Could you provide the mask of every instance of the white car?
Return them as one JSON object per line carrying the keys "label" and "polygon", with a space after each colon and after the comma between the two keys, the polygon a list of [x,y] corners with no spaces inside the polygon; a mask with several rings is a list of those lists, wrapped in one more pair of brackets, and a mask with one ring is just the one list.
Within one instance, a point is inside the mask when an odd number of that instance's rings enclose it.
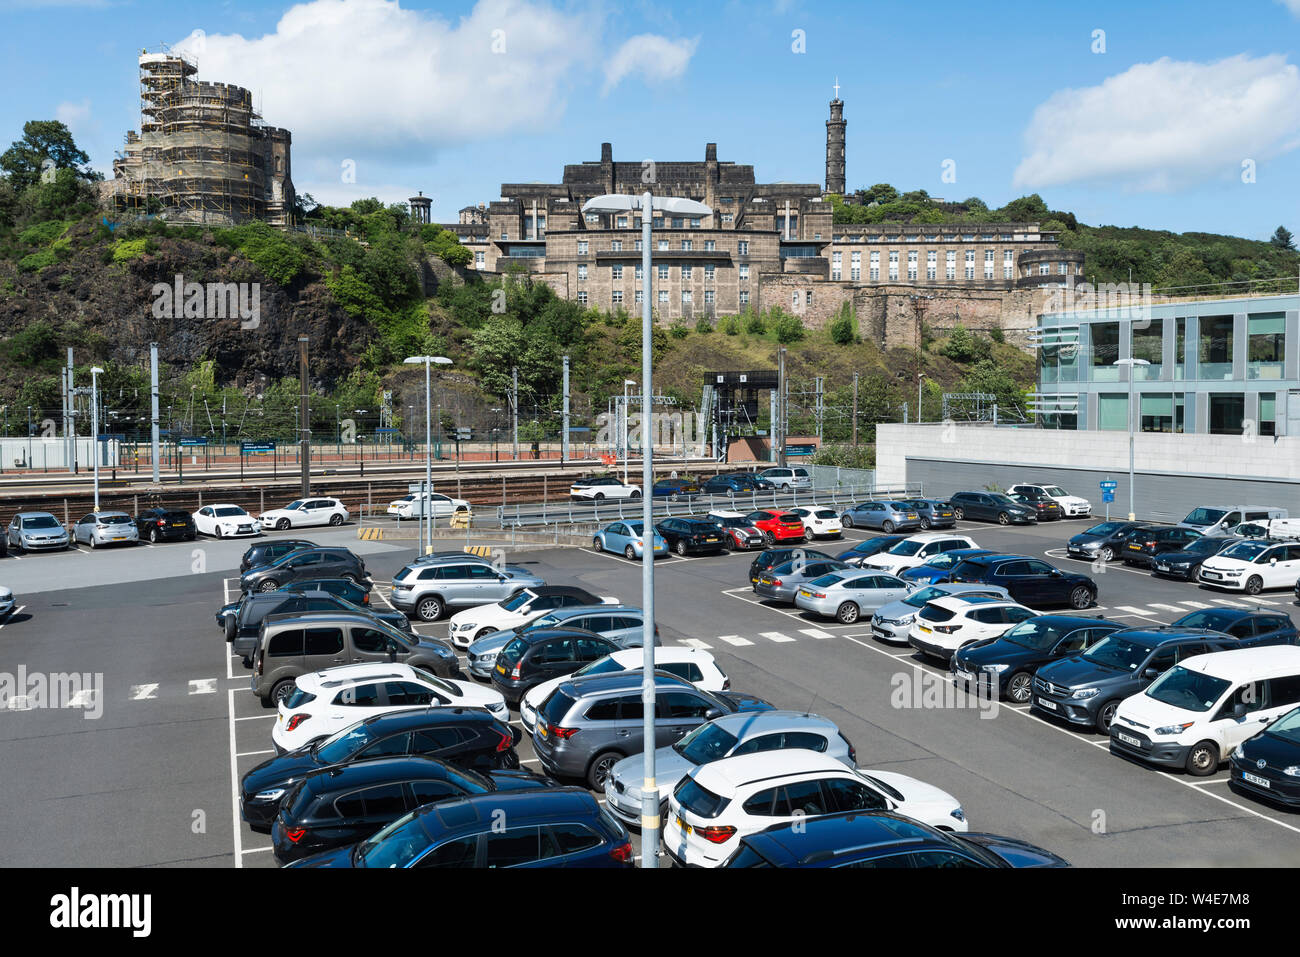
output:
{"label": "white car", "polygon": [[1038,615],[1035,611],[1014,601],[983,596],[949,596],[931,600],[917,613],[908,635],[908,643],[923,653],[949,662],[957,650],[976,641],[998,637],[1019,622]]}
{"label": "white car", "polygon": [[980,547],[969,536],[948,532],[926,532],[913,535],[887,550],[862,560],[859,566],[865,569],[869,568],[896,575],[908,569],[924,564],[932,558],[944,552],[962,549],[972,549]]}
{"label": "white car", "polygon": [[969,828],[959,801],[942,789],[896,772],[851,769],[829,755],[801,749],[785,749],[730,757],[696,767],[675,787],[663,827],[663,847],[676,862],[689,866],[718,867],[736,848],[741,839],[776,824],[849,811],[890,811],[943,830],[964,832]]}
{"label": "white car", "polygon": [[426,514],[423,507],[424,501],[428,500],[431,515],[435,518],[446,517],[462,511],[471,512],[473,507],[467,501],[449,497],[439,493],[412,493],[392,501],[386,509],[386,513],[401,519],[419,518]]}
{"label": "white car", "polygon": [[261,535],[261,529],[257,520],[240,506],[229,504],[207,505],[192,514],[197,532],[219,538]]}
{"label": "white car", "polygon": [[6,587],[0,586],[0,618],[10,613],[15,608],[15,598],[11,589]]}
{"label": "white car", "polygon": [[799,515],[804,525],[806,534],[810,538],[825,537],[842,537],[843,531],[839,514],[834,510],[827,507],[814,505],[794,507],[786,511]]}
{"label": "white car", "polygon": [[1061,508],[1063,517],[1087,517],[1091,515],[1092,506],[1090,501],[1081,497],[1069,494],[1059,486],[1050,484],[1026,483],[1020,483],[1010,486],[1007,490],[1008,494],[1032,494],[1043,495],[1055,501]]}
{"label": "white car", "polygon": [[1203,585],[1232,590],[1241,590],[1254,595],[1267,588],[1293,588],[1300,577],[1300,543],[1276,543],[1265,540],[1240,541],[1228,547],[1218,554],[1205,560],[1200,567],[1197,580]]}
{"label": "white car", "polygon": [[[656,646],[655,651],[655,669],[669,672],[689,681],[701,690],[713,692],[730,690],[730,680],[711,654],[705,650],[682,646]],[[537,710],[550,694],[563,682],[583,675],[612,673],[629,670],[641,670],[644,653],[643,648],[632,648],[615,652],[589,663],[573,673],[538,684],[527,691],[520,703],[520,717],[525,728],[531,735],[536,725]]]}
{"label": "white car", "polygon": [[812,480],[806,467],[771,467],[757,474],[761,477],[767,479],[779,488],[789,490],[808,489],[812,488]]}
{"label": "white car", "polygon": [[571,486],[569,492],[571,499],[580,500],[631,499],[639,499],[643,493],[638,485],[626,483],[613,476],[602,476],[576,480]]}
{"label": "white car", "polygon": [[370,662],[333,668],[298,676],[295,689],[278,705],[279,713],[272,732],[273,741],[280,750],[291,751],[336,732],[366,718],[404,708],[450,706],[484,708],[503,721],[508,721],[509,714],[505,699],[499,692],[470,683],[440,678],[425,670],[401,663]]}
{"label": "white car", "polygon": [[350,512],[340,500],[332,498],[317,498],[313,499],[297,499],[282,508],[265,511],[260,518],[260,526],[263,530],[276,529],[285,530],[290,528],[317,525],[339,526],[350,519]]}
{"label": "white car", "polygon": [[[518,628],[560,608],[586,606],[601,603],[601,599],[582,589],[569,586],[547,586],[523,590],[507,599],[488,605],[480,605],[457,612],[449,620],[449,636],[456,648],[465,649],[478,639],[495,632]],[[615,599],[606,599],[605,603],[616,603]]]}

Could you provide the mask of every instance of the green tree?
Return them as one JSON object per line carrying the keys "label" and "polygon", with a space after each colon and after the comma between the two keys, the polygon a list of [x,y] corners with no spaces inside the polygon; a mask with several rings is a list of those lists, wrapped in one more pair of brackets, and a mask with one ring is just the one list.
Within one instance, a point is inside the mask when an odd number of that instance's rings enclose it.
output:
{"label": "green tree", "polygon": [[850,304],[845,302],[830,325],[829,331],[832,341],[839,345],[848,345],[857,342],[857,325],[856,316]]}
{"label": "green tree", "polygon": [[1280,225],[1269,240],[1270,244],[1281,249],[1294,252],[1296,248],[1293,238],[1293,234],[1283,226]]}
{"label": "green tree", "polygon": [[783,314],[775,318],[771,325],[779,343],[788,345],[800,341],[805,337],[806,330],[802,322],[797,316]]}
{"label": "green tree", "polygon": [[63,122],[31,120],[24,124],[22,138],[13,142],[10,148],[0,155],[0,167],[10,178],[15,188],[20,191],[40,182],[42,164],[49,159],[57,169],[70,169],[84,179],[94,179],[94,173],[86,167],[90,157],[77,146],[70,131]]}

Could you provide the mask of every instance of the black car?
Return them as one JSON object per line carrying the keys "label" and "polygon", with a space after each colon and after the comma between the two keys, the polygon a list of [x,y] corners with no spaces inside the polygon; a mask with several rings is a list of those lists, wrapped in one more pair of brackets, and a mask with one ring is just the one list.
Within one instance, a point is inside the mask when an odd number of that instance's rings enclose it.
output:
{"label": "black car", "polygon": [[958,683],[992,688],[992,682],[997,681],[998,697],[1020,705],[1029,702],[1034,674],[1042,665],[1087,650],[1108,634],[1126,628],[1123,624],[1101,618],[1055,615],[1043,615],[1020,622],[998,637],[969,644],[955,653],[950,666]]}
{"label": "black car", "polygon": [[505,770],[480,773],[455,766],[429,755],[411,755],[358,762],[309,774],[284,795],[271,832],[273,855],[280,865],[316,853],[359,842],[418,807],[447,800],[502,791],[533,790],[556,786],[552,781],[526,770]]}
{"label": "black car", "polygon": [[1181,552],[1202,537],[1201,533],[1193,529],[1176,526],[1146,526],[1132,531],[1118,553],[1124,565],[1136,565],[1144,567],[1152,567],[1156,556],[1166,553]]}
{"label": "black car", "polygon": [[654,498],[665,497],[674,502],[684,498],[689,499],[699,494],[701,490],[700,485],[692,479],[670,478],[656,481],[652,488]]}
{"label": "black car", "polygon": [[851,548],[839,554],[836,558],[852,565],[859,565],[866,559],[889,549],[909,537],[905,535],[882,535],[867,539],[856,544]]}
{"label": "black car", "polygon": [[331,614],[341,612],[361,612],[386,623],[400,631],[411,633],[411,624],[403,613],[395,611],[384,611],[355,604],[339,596],[323,591],[307,591],[297,594],[276,591],[245,594],[237,604],[233,613],[225,616],[222,621],[227,642],[232,644],[232,651],[251,665],[252,655],[258,645],[261,626],[270,615],[300,615],[318,612]]}
{"label": "black car", "polygon": [[[366,585],[360,585],[348,579],[320,579],[291,583],[278,589],[277,593],[302,594],[309,592],[326,592],[344,599],[368,611],[371,604],[369,589]],[[241,594],[240,598],[221,607],[215,614],[217,626],[224,631],[227,627],[225,618],[237,614],[246,596]]]}
{"label": "black car", "polygon": [[1232,544],[1242,540],[1234,536],[1203,536],[1193,540],[1181,550],[1160,552],[1152,561],[1150,567],[1153,575],[1188,581],[1196,581],[1201,564]]}
{"label": "black car", "polygon": [[1237,639],[1240,646],[1300,644],[1300,634],[1289,615],[1283,613],[1230,608],[1212,608],[1192,612],[1171,623],[1171,627],[1208,629],[1223,633]]}
{"label": "black car", "polygon": [[702,494],[717,495],[727,495],[748,490],[748,485],[733,475],[717,475],[709,478],[700,483],[700,490]]}
{"label": "black car", "polygon": [[1085,575],[1063,571],[1040,559],[1017,555],[995,554],[969,558],[956,565],[948,578],[952,582],[960,582],[1003,586],[1015,601],[1033,608],[1065,604],[1081,611],[1095,603],[1098,590],[1094,581]]}
{"label": "black car", "polygon": [[1290,808],[1300,808],[1300,776],[1295,773],[1300,767],[1300,707],[1288,712],[1242,743],[1234,750],[1229,759],[1229,786],[1235,792],[1265,799]]}
{"label": "black car", "polygon": [[1129,536],[1137,530],[1152,527],[1145,523],[1122,521],[1105,521],[1069,538],[1067,545],[1067,554],[1072,558],[1091,561],[1097,559],[1106,562],[1114,560],[1128,540]]}
{"label": "black car", "polygon": [[718,553],[725,550],[729,537],[721,531],[715,521],[701,518],[668,518],[657,524],[654,528],[664,539],[670,549],[680,556],[695,553]]}
{"label": "black car", "polygon": [[900,500],[901,504],[915,510],[920,516],[921,528],[925,530],[953,528],[956,524],[956,517],[951,503],[945,500],[917,498]]}
{"label": "black car", "polygon": [[772,825],[757,833],[742,838],[722,867],[838,868],[842,867],[867,868],[1064,868],[1070,865],[1058,855],[1021,840],[982,833],[954,833],[942,831],[907,817],[883,811],[849,810],[843,812]]}
{"label": "black car", "polygon": [[521,633],[507,643],[498,655],[491,677],[493,688],[502,693],[510,707],[517,708],[523,695],[535,685],[573,672],[582,666],[619,650],[619,646],[598,634],[580,629],[557,627],[532,629]]}
{"label": "black car", "polygon": [[779,487],[770,480],[752,472],[738,472],[725,476],[738,482],[742,490],[749,491],[774,491]]}
{"label": "black car", "polygon": [[142,510],[133,517],[140,540],[155,543],[164,541],[197,540],[197,531],[191,513],[181,510],[170,510],[159,507],[153,507]]}
{"label": "black car", "polygon": [[756,556],[750,566],[749,573],[751,585],[756,584],[765,572],[781,564],[795,560],[797,551],[806,560],[820,559],[825,560],[837,560],[823,552],[798,546],[793,547],[781,547],[765,549]]}
{"label": "black car", "polygon": [[997,522],[1002,525],[1031,523],[1038,520],[1037,511],[1034,507],[1016,502],[1004,493],[964,491],[953,494],[949,499],[957,519],[971,519]]}
{"label": "black car", "polygon": [[522,732],[478,708],[435,707],[424,709],[406,709],[364,719],[326,739],[262,762],[243,775],[240,786],[240,815],[255,831],[269,832],[285,792],[310,773],[374,759],[405,755],[427,754],[463,767],[481,771],[519,768],[519,760],[515,748],[522,736]]}
{"label": "black car", "polygon": [[241,559],[240,568],[241,576],[251,568],[273,562],[287,554],[295,550],[318,547],[316,543],[304,540],[282,539],[277,539],[258,542],[250,546],[244,553]]}
{"label": "black car", "polygon": [[1182,660],[1204,654],[1239,647],[1236,641],[1218,632],[1163,626],[1123,629],[1105,636],[1085,652],[1042,666],[1034,676],[1030,711],[1053,716],[1072,724],[1092,727],[1107,734],[1119,704],[1126,698],[1141,692],[1156,678]]}
{"label": "black car", "polygon": [[241,575],[240,588],[242,592],[273,591],[290,582],[323,578],[347,578],[360,584],[368,582],[369,578],[364,561],[349,550],[341,547],[310,547],[292,551],[267,564],[253,567]]}
{"label": "black car", "polygon": [[1052,498],[1041,492],[1020,492],[1018,493],[1008,493],[1007,497],[1016,503],[1034,508],[1040,521],[1060,520],[1064,515],[1061,506]]}

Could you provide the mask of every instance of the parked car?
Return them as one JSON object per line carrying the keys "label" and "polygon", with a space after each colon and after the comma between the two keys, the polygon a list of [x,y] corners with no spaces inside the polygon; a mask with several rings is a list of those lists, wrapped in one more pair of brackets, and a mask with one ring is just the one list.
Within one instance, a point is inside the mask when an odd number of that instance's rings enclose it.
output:
{"label": "parked car", "polygon": [[810,581],[795,593],[795,603],[797,607],[825,617],[833,618],[843,624],[854,624],[865,613],[874,611],[882,606],[902,599],[910,590],[906,583],[894,576],[882,573],[871,573],[865,569],[849,569],[834,571]]}
{"label": "parked car", "polygon": [[1083,653],[1107,635],[1125,628],[1123,624],[1105,619],[1058,615],[1043,615],[1023,620],[995,638],[970,644],[958,650],[951,659],[951,669],[959,686],[977,685],[991,690],[996,686],[998,699],[1026,705],[1031,698],[1034,673],[1042,666],[1069,656]]}
{"label": "parked car", "polygon": [[[467,651],[468,670],[471,676],[486,681],[491,680],[498,655],[516,636],[533,631],[557,627],[600,635],[621,649],[640,649],[644,643],[644,615],[641,609],[633,606],[617,604],[607,604],[557,609],[526,625],[491,633],[471,643]],[[661,644],[657,625],[653,641],[657,645]]]}
{"label": "parked car", "polygon": [[1092,505],[1087,499],[1069,494],[1058,485],[1033,482],[1022,482],[1008,487],[1007,492],[1011,494],[1019,493],[1032,494],[1048,497],[1059,505],[1064,517],[1071,518],[1091,516]]}
{"label": "parked car", "polygon": [[1288,712],[1239,744],[1229,756],[1230,787],[1233,791],[1293,808],[1300,806],[1300,707]]}
{"label": "parked car", "polygon": [[847,570],[857,572],[846,564],[837,560],[816,560],[796,559],[777,566],[763,573],[753,587],[755,595],[762,599],[793,605],[800,589],[807,589],[810,582],[832,573]]}
{"label": "parked car", "polygon": [[838,554],[837,558],[851,565],[859,565],[865,560],[876,554],[887,550],[908,537],[907,535],[897,534],[891,534],[872,537],[859,542],[849,549]]}
{"label": "parked car", "polygon": [[316,543],[304,540],[284,539],[272,539],[253,543],[241,556],[240,569],[241,576],[251,568],[261,565],[269,564],[295,550],[319,547]]}
{"label": "parked car", "polygon": [[1254,522],[1245,522],[1222,530],[1217,534],[1243,538],[1264,538],[1278,540],[1293,540],[1300,539],[1300,519],[1278,518],[1274,519],[1264,519]]}
{"label": "parked car", "polygon": [[517,708],[524,694],[537,684],[572,673],[584,665],[619,650],[617,645],[595,633],[562,626],[531,629],[519,634],[509,641],[497,656],[491,675],[492,686],[503,695],[510,707]]}
{"label": "parked car", "polygon": [[570,488],[570,499],[577,501],[587,500],[600,501],[608,499],[639,499],[642,493],[640,487],[634,484],[626,483],[614,476],[598,476],[579,479],[573,482]]}
{"label": "parked car", "polygon": [[967,519],[989,521],[995,521],[1002,525],[1038,522],[1038,511],[1032,506],[1016,502],[1005,494],[992,492],[961,491],[951,495],[949,499],[958,520]]}
{"label": "parked car", "polygon": [[183,540],[194,541],[198,535],[192,515],[188,512],[181,510],[170,510],[159,507],[142,509],[133,518],[140,539],[154,543]]}
{"label": "parked car", "polygon": [[579,587],[559,585],[543,585],[521,591],[511,597],[490,605],[480,605],[458,612],[451,617],[448,624],[448,636],[457,648],[468,648],[473,641],[495,632],[524,626],[557,609],[582,606],[602,605],[601,598]]}
{"label": "parked car", "polygon": [[0,618],[9,615],[14,609],[16,601],[12,589],[0,585]]}
{"label": "parked car", "polygon": [[808,469],[804,467],[772,467],[757,473],[760,477],[770,482],[778,488],[789,490],[799,490],[812,489],[812,480]]}
{"label": "parked car", "polygon": [[1068,605],[1078,611],[1094,605],[1098,591],[1096,583],[1086,575],[1062,571],[1042,560],[1023,556],[1003,555],[984,555],[966,559],[955,567],[949,577],[949,581],[1002,585],[1017,602],[1040,607]]}
{"label": "parked car", "polygon": [[954,528],[956,523],[955,514],[951,505],[947,500],[917,498],[902,500],[901,504],[916,511],[920,518],[920,526],[922,530]]}
{"label": "parked car", "polygon": [[690,499],[701,493],[700,485],[693,480],[681,478],[669,478],[656,481],[652,487],[652,493],[655,498],[665,497],[674,502],[684,499]]}
{"label": "parked car", "polygon": [[[628,561],[642,559],[644,552],[643,521],[625,521],[621,520],[612,523],[594,535],[592,545],[594,550],[622,554]],[[668,554],[668,544],[659,532],[653,532],[653,555],[657,557]]]}
{"label": "parked car", "polygon": [[73,538],[79,544],[84,543],[93,549],[103,546],[114,545],[136,545],[140,542],[138,530],[130,515],[124,512],[112,511],[91,512],[81,518],[73,527]]}
{"label": "parked car", "polygon": [[1237,639],[1241,646],[1284,644],[1300,645],[1300,634],[1291,618],[1286,613],[1235,608],[1211,608],[1190,612],[1171,623],[1171,627],[1179,627],[1189,629],[1207,629],[1223,633]]}
{"label": "parked car", "polygon": [[[316,591],[324,591],[371,611],[370,582],[356,583],[350,579],[340,578],[336,579],[313,579],[288,583],[277,590],[285,593],[298,594]],[[404,630],[410,630],[409,621],[400,625],[395,617],[392,621]]]}
{"label": "parked car", "polygon": [[[667,816],[668,796],[686,775],[700,766],[735,755],[772,752],[798,748],[830,756],[850,769],[856,767],[856,751],[832,721],[819,715],[804,712],[771,710],[756,713],[746,712],[723,715],[699,725],[676,741],[656,749],[655,768],[657,791],[662,797],[659,809],[661,820]],[[604,788],[607,809],[631,828],[639,829],[642,816],[643,755],[636,754],[617,761],[606,778]]]}
{"label": "parked car", "polygon": [[350,513],[342,501],[334,498],[307,498],[295,500],[282,508],[269,510],[260,515],[260,526],[263,531],[271,529],[286,530],[290,528],[317,525],[339,526],[350,519]]}
{"label": "parked car", "polygon": [[[662,646],[655,649],[655,670],[675,675],[708,692],[729,691],[730,681],[710,652],[697,648],[681,646]],[[571,674],[543,682],[530,689],[521,700],[519,709],[521,722],[530,735],[535,729],[537,711],[553,690],[566,680],[597,674],[605,674],[643,670],[644,651],[641,647],[614,652],[583,666]]]}
{"label": "parked car", "polygon": [[383,661],[340,666],[297,676],[294,691],[278,702],[278,715],[272,730],[272,743],[282,753],[295,750],[315,741],[324,739],[360,720],[402,708],[419,707],[484,708],[506,723],[510,716],[503,698],[497,693],[472,683],[440,678],[425,670],[401,663]]}
{"label": "parked car", "polygon": [[269,832],[285,793],[310,773],[346,767],[354,763],[403,755],[429,755],[462,767],[483,771],[520,767],[515,747],[521,739],[521,733],[483,709],[427,708],[391,712],[362,720],[324,740],[262,762],[243,775],[240,784],[239,804],[241,816],[255,832]]}
{"label": "parked car", "polygon": [[1129,536],[1139,530],[1154,527],[1145,523],[1122,521],[1105,521],[1071,537],[1067,543],[1067,553],[1070,557],[1082,560],[1110,562],[1118,555],[1127,543]]}
{"label": "parked car", "polygon": [[800,558],[806,561],[821,560],[835,560],[830,555],[820,551],[799,546],[789,547],[766,548],[754,558],[749,567],[749,578],[751,585],[756,584],[763,574],[780,564]]}
{"label": "parked car", "polygon": [[1222,534],[1228,529],[1244,523],[1264,522],[1272,520],[1289,518],[1287,509],[1267,506],[1199,506],[1190,512],[1178,525],[1196,529],[1204,535]]}
{"label": "parked car", "polygon": [[280,865],[311,855],[361,841],[415,809],[464,797],[555,787],[554,782],[525,770],[505,770],[480,773],[455,766],[432,756],[414,755],[364,761],[325,771],[311,772],[284,797],[271,831],[273,855]]}
{"label": "parked car", "polygon": [[910,584],[917,585],[933,584],[947,581],[952,570],[965,559],[984,555],[997,554],[990,549],[966,548],[941,552],[930,557],[922,564],[908,568],[899,573],[899,577]]}
{"label": "parked car", "polygon": [[880,606],[872,617],[870,623],[873,636],[883,641],[898,644],[907,644],[910,631],[918,612],[930,601],[936,598],[952,596],[960,597],[978,595],[1010,600],[1007,590],[999,586],[972,584],[939,583],[920,587],[898,600]]}
{"label": "parked car", "polygon": [[628,868],[635,864],[628,831],[595,801],[591,794],[579,788],[557,788],[541,790],[486,794],[427,805],[413,811],[356,845],[341,847],[292,862],[287,867],[426,868],[503,868],[507,867]]}
{"label": "parked car", "polygon": [[784,509],[776,508],[763,508],[749,513],[746,517],[764,536],[765,542],[770,546],[779,542],[804,541],[808,537],[801,517]]}
{"label": "parked car", "polygon": [[1161,527],[1148,526],[1134,531],[1128,538],[1119,555],[1125,565],[1135,565],[1148,568],[1152,567],[1157,556],[1167,553],[1180,552],[1203,536],[1200,532],[1192,529],[1175,526]]}
{"label": "parked car", "polygon": [[947,663],[959,649],[974,642],[998,637],[1018,623],[1036,616],[1036,612],[1014,601],[977,595],[932,598],[918,613],[908,634],[908,643],[922,653]]}
{"label": "parked car", "polygon": [[294,550],[269,563],[251,568],[240,577],[241,592],[273,591],[290,582],[311,580],[317,578],[346,578],[361,584],[369,582],[369,575],[363,559],[344,547],[316,547]]}
{"label": "parked car", "polygon": [[921,514],[917,509],[899,501],[869,501],[855,504],[846,509],[841,516],[841,522],[844,528],[859,528],[879,529],[888,534],[897,531],[906,531],[919,529],[923,526]]}
{"label": "parked car", "polygon": [[348,613],[364,614],[410,635],[410,624],[402,613],[359,606],[339,596],[323,591],[292,593],[278,590],[273,592],[257,592],[243,595],[231,614],[223,617],[222,623],[226,641],[231,644],[231,651],[244,660],[245,666],[251,666],[253,655],[260,643],[261,626],[267,618],[277,615],[302,615]]}
{"label": "parked car", "polygon": [[[533,735],[534,748],[545,772],[555,777],[584,779],[593,790],[601,791],[612,768],[622,758],[642,752],[645,747],[641,690],[643,674],[633,671],[571,678],[561,683],[540,706]],[[725,714],[772,710],[764,700],[731,692],[707,693],[675,675],[656,671],[655,747],[667,746],[702,723]]]}
{"label": "parked car", "polygon": [[1186,659],[1159,676],[1144,692],[1122,701],[1110,726],[1110,752],[1162,767],[1184,769],[1193,776],[1211,775],[1239,744],[1300,703],[1300,648],[1292,646],[1271,646],[1222,651]]}
{"label": "parked car", "polygon": [[1036,673],[1032,684],[1031,711],[1050,715],[1072,724],[1094,728],[1107,734],[1116,711],[1123,700],[1141,692],[1149,683],[1181,660],[1236,647],[1236,643],[1226,635],[1203,630],[1155,626],[1132,628],[1111,632],[1081,653],[1041,666]]}
{"label": "parked car", "polygon": [[721,866],[729,868],[769,867],[792,868],[832,868],[855,867],[882,868],[1065,868],[1070,864],[1056,854],[1021,840],[982,833],[956,834],[933,828],[905,816],[884,812],[851,811],[773,825],[741,839],[735,851]]}
{"label": "parked car", "polygon": [[748,483],[732,475],[716,475],[708,478],[700,483],[701,494],[714,495],[733,495],[748,491],[752,488]]}
{"label": "parked car", "polygon": [[870,569],[898,576],[906,570],[921,564],[934,556],[953,551],[978,549],[976,542],[967,536],[951,532],[925,532],[911,536],[888,549],[863,560],[860,566],[865,570]]}
{"label": "parked car", "polygon": [[1300,577],[1300,543],[1277,543],[1250,540],[1236,543],[1202,562],[1197,579],[1201,584],[1218,588],[1243,591],[1254,596],[1267,588],[1292,588]]}
{"label": "parked car", "polygon": [[765,547],[765,537],[742,513],[722,510],[715,510],[708,513],[709,518],[717,522],[727,538],[727,547],[744,550]]}
{"label": "parked car", "polygon": [[779,488],[776,483],[762,475],[754,472],[736,472],[729,476],[739,483],[743,491],[758,492],[770,492],[775,491]]}
{"label": "parked car", "polygon": [[804,524],[806,538],[810,540],[820,537],[842,538],[843,533],[842,524],[838,515],[834,510],[826,507],[813,505],[793,507],[787,510],[791,513],[799,516]]}
{"label": "parked car", "polygon": [[1196,581],[1202,562],[1242,539],[1234,537],[1218,536],[1202,536],[1191,541],[1180,550],[1160,552],[1151,564],[1152,575],[1171,578],[1187,581]]}
{"label": "parked car", "polygon": [[394,578],[390,600],[396,609],[427,622],[437,621],[449,610],[500,602],[524,590],[545,585],[545,581],[522,567],[510,565],[500,568],[480,562],[457,560],[439,563],[411,564],[404,566]]}
{"label": "parked car", "polygon": [[256,519],[240,506],[231,504],[205,505],[192,514],[197,533],[220,538],[226,537],[255,536],[262,534],[260,527]]}
{"label": "parked car", "polygon": [[415,565],[438,564],[449,562],[457,563],[474,562],[482,564],[494,565],[497,561],[490,555],[482,555],[474,553],[464,548],[457,550],[442,550],[429,552],[423,555],[418,555],[411,560],[410,564]]}
{"label": "parked car", "polygon": [[451,677],[459,671],[457,655],[445,642],[425,636],[403,633],[365,614],[341,613],[331,615],[320,614],[279,616],[263,622],[260,642],[254,653],[251,688],[266,706],[276,704],[293,692],[296,677],[342,664],[400,661],[429,671],[441,677]]}
{"label": "parked car", "polygon": [[57,549],[66,550],[71,546],[71,538],[67,530],[55,516],[48,512],[38,511],[16,512],[7,528],[6,536],[7,546],[26,552]]}
{"label": "parked car", "polygon": [[670,549],[680,556],[691,554],[718,554],[726,549],[726,537],[715,522],[704,519],[691,517],[673,518],[669,517],[654,526],[656,531]]}
{"label": "parked car", "polygon": [[1017,493],[1008,493],[1007,497],[1018,504],[1024,505],[1036,509],[1038,521],[1049,521],[1062,519],[1064,514],[1059,504],[1053,499],[1044,494],[1028,492],[1021,492]]}
{"label": "parked car", "polygon": [[664,850],[676,865],[718,867],[735,851],[740,839],[775,824],[803,821],[838,812],[893,811],[936,827],[963,832],[969,828],[959,801],[941,789],[897,772],[852,770],[828,755],[795,749],[736,756],[705,764],[691,771],[673,790],[663,834]]}
{"label": "parked car", "polygon": [[[437,492],[429,493],[410,493],[392,501],[386,509],[386,513],[400,520],[430,516],[435,519],[453,516],[457,513],[472,513],[472,505],[466,500],[450,497]],[[426,502],[428,507],[427,514],[425,510]]]}

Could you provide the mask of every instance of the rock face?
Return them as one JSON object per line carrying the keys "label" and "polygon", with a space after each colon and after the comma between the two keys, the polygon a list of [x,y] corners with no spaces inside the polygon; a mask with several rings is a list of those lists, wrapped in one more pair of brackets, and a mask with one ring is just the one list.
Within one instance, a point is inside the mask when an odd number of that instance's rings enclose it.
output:
{"label": "rock face", "polygon": [[[374,335],[371,325],[346,313],[334,300],[319,276],[306,269],[287,287],[268,281],[251,261],[220,246],[201,241],[154,238],[158,250],[123,263],[104,262],[106,245],[83,246],[66,260],[32,273],[20,272],[11,263],[0,263],[0,334],[8,337],[41,319],[57,330],[67,345],[85,347],[70,326],[79,325],[83,335],[107,342],[104,358],[127,364],[147,360],[150,341],[158,342],[161,362],[183,369],[205,359],[215,360],[217,383],[249,387],[297,374],[299,334],[309,336],[309,370],[314,384],[328,386],[352,371]],[[213,309],[220,295],[208,297],[208,285],[234,283],[245,306],[256,306],[256,322]],[[184,284],[199,283],[205,292],[200,300],[191,300],[192,287],[178,303],[172,293],[178,274]],[[168,294],[154,295],[157,285],[168,286]]]}

